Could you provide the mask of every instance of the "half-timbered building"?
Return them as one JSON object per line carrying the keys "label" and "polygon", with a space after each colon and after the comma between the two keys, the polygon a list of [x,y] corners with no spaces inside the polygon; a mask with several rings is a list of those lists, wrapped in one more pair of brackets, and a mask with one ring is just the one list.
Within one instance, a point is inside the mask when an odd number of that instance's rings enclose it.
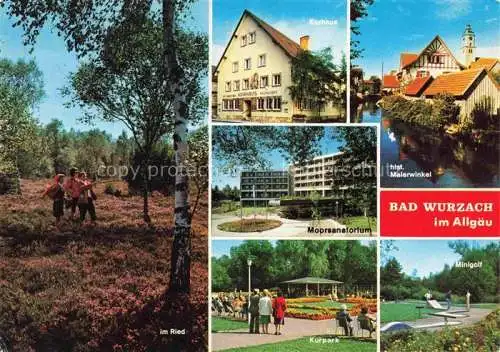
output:
{"label": "half-timbered building", "polygon": [[443,74],[461,71],[465,68],[454,56],[441,37],[438,35],[418,54],[410,53],[402,53],[400,60],[400,67],[397,75],[399,80],[403,86],[406,86],[416,78],[429,76],[436,77]]}

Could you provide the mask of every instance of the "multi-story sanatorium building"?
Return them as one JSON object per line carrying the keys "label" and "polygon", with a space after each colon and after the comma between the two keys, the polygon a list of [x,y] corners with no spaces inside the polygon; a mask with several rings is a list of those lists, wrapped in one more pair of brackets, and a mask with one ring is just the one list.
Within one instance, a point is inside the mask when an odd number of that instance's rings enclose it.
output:
{"label": "multi-story sanatorium building", "polygon": [[336,196],[340,198],[344,197],[343,193],[345,188],[341,187],[340,194],[334,194],[334,190],[332,190],[333,174],[334,167],[338,166],[338,158],[342,153],[337,153],[316,157],[300,165],[290,165],[287,171],[281,171],[277,170],[269,171],[245,171],[241,173],[240,182],[241,201],[246,205],[261,204],[271,201],[277,202],[281,197],[290,195],[307,197],[316,191],[321,197],[332,197]]}
{"label": "multi-story sanatorium building", "polygon": [[[292,121],[292,116],[312,116],[317,115],[317,109],[311,109],[311,101],[293,102],[290,95],[289,88],[292,84],[291,71],[291,60],[304,50],[309,50],[309,36],[301,36],[300,45],[247,10],[245,10],[234,31],[217,66],[214,74],[217,78],[217,110],[214,118],[225,120],[243,120],[267,122],[272,121],[283,122]],[[321,116],[330,118],[339,116],[339,110],[334,102],[328,102],[322,107]]]}
{"label": "multi-story sanatorium building", "polygon": [[297,196],[302,196],[306,197],[315,192],[319,193],[322,197],[338,196],[343,197],[343,194],[334,194],[334,190],[332,190],[333,174],[334,169],[338,164],[338,157],[343,153],[338,153],[315,157],[301,165],[291,165],[289,168],[291,176],[293,179],[292,195]]}
{"label": "multi-story sanatorium building", "polygon": [[274,170],[268,171],[245,171],[240,174],[240,198],[243,205],[260,205],[279,200],[282,196],[286,196],[290,194],[290,179],[288,171]]}

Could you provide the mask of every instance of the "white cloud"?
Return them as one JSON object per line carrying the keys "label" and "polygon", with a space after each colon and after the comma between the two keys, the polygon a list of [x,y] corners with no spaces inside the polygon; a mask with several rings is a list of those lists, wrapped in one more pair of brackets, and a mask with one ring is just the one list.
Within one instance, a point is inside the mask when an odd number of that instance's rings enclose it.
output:
{"label": "white cloud", "polygon": [[471,10],[471,0],[435,0],[437,7],[435,12],[437,17],[447,20],[458,18],[468,14]]}
{"label": "white cloud", "polygon": [[496,17],[492,18],[490,18],[485,21],[485,22],[489,24],[497,21],[499,19]]}

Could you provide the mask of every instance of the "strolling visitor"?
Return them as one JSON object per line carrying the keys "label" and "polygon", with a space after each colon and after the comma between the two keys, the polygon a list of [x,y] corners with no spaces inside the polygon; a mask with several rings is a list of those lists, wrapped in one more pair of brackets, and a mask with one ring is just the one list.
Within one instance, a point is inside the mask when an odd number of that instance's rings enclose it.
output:
{"label": "strolling visitor", "polygon": [[42,195],[42,198],[47,195],[53,200],[53,215],[55,218],[55,226],[59,231],[60,227],[60,221],[64,214],[64,187],[63,189],[64,174],[57,174],[54,178],[54,183],[48,186]]}
{"label": "strolling visitor", "polygon": [[70,170],[70,177],[64,184],[64,188],[65,192],[69,195],[70,199],[69,200],[69,206],[71,209],[71,215],[72,219],[75,219],[76,210],[81,191],[80,187],[81,183],[78,177],[78,170],[73,167]]}
{"label": "strolling visitor", "polygon": [[250,322],[249,331],[252,334],[258,334],[259,332],[259,305],[260,297],[258,289],[254,289],[253,294],[250,298],[249,305]]}
{"label": "strolling visitor", "polygon": [[347,336],[353,336],[353,334],[352,319],[347,311],[347,307],[345,303],[341,305],[341,310],[336,314],[336,318],[340,325],[344,330],[344,334]]}
{"label": "strolling visitor", "polygon": [[430,289],[424,296],[427,302],[428,301],[432,299],[432,295],[430,291]]}
{"label": "strolling visitor", "polygon": [[267,334],[269,334],[269,326],[273,309],[272,304],[272,302],[269,291],[266,289],[264,289],[263,294],[259,301],[259,309],[260,323],[262,326],[262,333]]}
{"label": "strolling visitor", "polygon": [[447,306],[447,310],[450,310],[451,308],[452,292],[450,289],[446,294],[445,299],[446,297]]}
{"label": "strolling visitor", "polygon": [[78,204],[80,219],[80,223],[84,223],[87,212],[89,213],[91,220],[91,224],[94,226],[97,218],[95,209],[94,200],[96,200],[96,196],[92,189],[92,183],[88,180],[86,172],[81,172],[79,182],[81,191],[78,200]]}
{"label": "strolling visitor", "polygon": [[277,296],[273,301],[272,307],[273,311],[274,322],[275,328],[275,335],[281,335],[282,326],[284,325],[284,321],[285,313],[287,308],[286,301],[281,290],[279,290],[277,294]]}

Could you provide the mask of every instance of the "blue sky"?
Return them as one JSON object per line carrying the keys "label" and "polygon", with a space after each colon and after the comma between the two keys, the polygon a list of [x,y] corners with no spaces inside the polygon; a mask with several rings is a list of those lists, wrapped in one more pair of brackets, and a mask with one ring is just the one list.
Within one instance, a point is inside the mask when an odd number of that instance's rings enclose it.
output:
{"label": "blue sky", "polygon": [[[231,247],[233,247],[241,245],[244,241],[245,240],[212,240],[212,256],[219,258],[223,255],[229,255]],[[370,241],[371,240],[362,240],[360,241],[363,245],[368,246]],[[272,245],[275,246],[276,242],[276,240],[271,240]]]}
{"label": "blue sky", "polygon": [[[212,186],[218,185],[221,188],[228,184],[232,187],[237,186],[239,189],[239,171],[233,174],[227,174],[221,166],[225,163],[221,160],[217,160],[214,156],[213,161],[212,174]],[[324,155],[336,153],[343,144],[343,140],[333,140],[330,136],[331,129],[325,133],[326,136],[321,139],[320,142],[321,155]],[[290,163],[283,157],[281,153],[277,151],[273,151],[266,157],[270,164],[269,170],[287,170]],[[300,128],[299,126],[294,128]]]}
{"label": "blue sky", "polygon": [[[460,259],[460,255],[456,254],[448,247],[449,240],[397,240],[393,243],[399,250],[393,251],[389,255],[396,258],[403,267],[403,272],[411,276],[415,268],[419,277],[429,276],[430,272],[435,273],[439,272],[444,268],[445,264],[452,266],[456,261]],[[474,246],[484,246],[493,241],[467,241]]]}
{"label": "blue sky", "polygon": [[[335,59],[340,60],[340,50],[346,51],[346,0],[294,0],[280,1],[258,0],[213,0],[213,29],[212,62],[215,66],[219,59],[244,10],[247,9],[297,42],[302,35],[311,35],[310,45],[312,50],[317,50],[329,46],[334,48]],[[337,21],[336,25],[310,25],[310,19]]]}
{"label": "blue sky", "polygon": [[[67,52],[63,40],[51,32],[49,27],[45,28],[41,33],[32,55],[29,54],[29,47],[22,46],[22,29],[12,27],[13,20],[8,18],[3,10],[0,10],[0,57],[15,60],[22,58],[35,60],[43,73],[46,95],[35,113],[40,122],[46,123],[55,118],[63,121],[65,127],[81,130],[86,130],[97,127],[106,131],[116,137],[126,128],[121,124],[98,122],[93,127],[77,122],[77,118],[81,117],[81,112],[77,109],[68,109],[63,106],[65,99],[59,94],[59,89],[66,85],[68,75],[76,70],[78,64],[75,54]],[[190,22],[190,27],[202,31],[208,31],[208,2],[204,0],[197,3],[193,6],[193,18]]]}
{"label": "blue sky", "polygon": [[461,36],[467,24],[471,24],[472,28],[476,35],[476,56],[493,56],[500,57],[500,0],[375,0],[374,4],[368,8],[369,16],[359,21],[361,33],[356,39],[360,40],[364,57],[354,62],[365,70],[365,76],[376,75],[380,76],[382,61],[384,65],[384,73],[399,67],[399,56],[401,52],[412,52],[419,53],[438,33],[459,61],[463,63],[463,56],[460,49],[461,43]]}

